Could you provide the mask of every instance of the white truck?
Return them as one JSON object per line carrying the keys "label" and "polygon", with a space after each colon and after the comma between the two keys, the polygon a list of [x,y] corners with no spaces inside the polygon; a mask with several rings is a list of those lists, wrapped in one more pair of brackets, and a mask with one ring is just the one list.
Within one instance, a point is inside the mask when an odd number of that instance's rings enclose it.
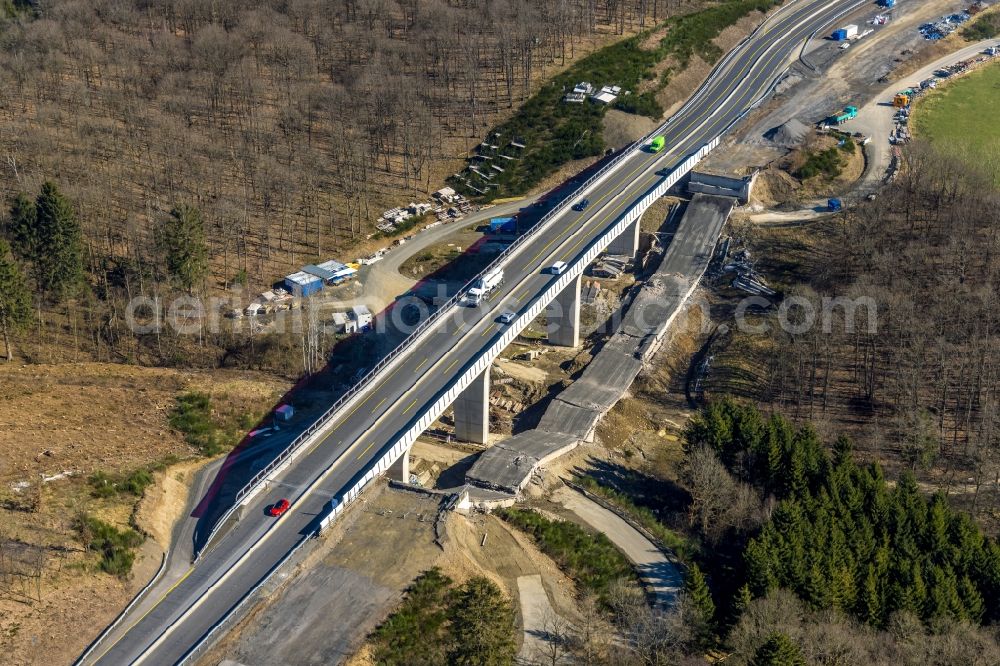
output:
{"label": "white truck", "polygon": [[477,307],[495,291],[499,286],[503,284],[504,278],[503,270],[497,267],[476,281],[473,287],[471,287],[465,297],[466,304],[471,307]]}

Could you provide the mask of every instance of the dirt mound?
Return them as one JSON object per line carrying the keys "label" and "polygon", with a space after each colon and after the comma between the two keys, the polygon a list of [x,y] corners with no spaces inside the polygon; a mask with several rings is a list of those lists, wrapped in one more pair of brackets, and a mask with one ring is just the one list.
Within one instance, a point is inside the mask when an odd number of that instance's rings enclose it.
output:
{"label": "dirt mound", "polygon": [[603,122],[603,133],[605,145],[618,150],[649,133],[656,127],[657,123],[648,117],[624,112],[616,109],[611,109],[606,112]]}
{"label": "dirt mound", "polygon": [[783,124],[768,131],[764,136],[766,139],[779,146],[791,148],[797,147],[803,144],[810,132],[811,128],[797,119],[793,118]]}
{"label": "dirt mound", "polygon": [[786,172],[775,168],[762,170],[755,184],[752,199],[752,203],[760,205],[766,208],[797,200],[796,191],[801,187],[800,183]]}

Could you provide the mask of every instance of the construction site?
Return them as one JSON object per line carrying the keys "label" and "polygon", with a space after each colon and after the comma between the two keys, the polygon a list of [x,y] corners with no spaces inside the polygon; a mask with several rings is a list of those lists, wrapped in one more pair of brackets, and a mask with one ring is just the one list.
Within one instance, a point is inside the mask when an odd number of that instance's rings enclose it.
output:
{"label": "construction site", "polygon": [[[505,508],[525,508],[554,523],[570,522],[592,538],[604,535],[632,569],[617,592],[665,614],[684,593],[686,572],[708,543],[694,525],[691,484],[684,467],[686,425],[702,406],[727,394],[795,410],[795,418],[812,418],[823,437],[842,432],[880,442],[903,432],[905,425],[871,426],[857,397],[827,396],[816,375],[845,386],[847,373],[823,372],[817,340],[752,336],[735,329],[738,315],[755,324],[772,321],[791,296],[817,297],[808,273],[834,274],[811,253],[833,256],[842,213],[872,216],[909,167],[907,152],[916,142],[910,120],[923,101],[970,73],[1000,66],[1000,46],[994,40],[963,42],[960,27],[992,7],[949,0],[889,2],[858,8],[806,44],[773,86],[773,94],[750,111],[706,158],[635,221],[635,253],[612,246],[587,266],[579,281],[578,346],[553,342],[561,323],[542,310],[485,369],[486,442],[462,441],[457,402],[429,424],[385,477],[375,480],[322,532],[300,545],[213,630],[224,629],[186,664],[377,663],[377,633],[419,575],[435,567],[457,582],[481,576],[493,581],[514,606],[518,664],[569,663],[568,628],[591,627],[608,655],[621,633],[578,572],[503,515]],[[424,201],[384,211],[370,252],[354,260],[311,263],[229,315],[263,340],[286,330],[294,310],[315,309],[323,326],[313,351],[317,368],[333,349],[327,382],[297,391],[265,372],[248,377],[145,369],[107,375],[83,364],[58,381],[75,385],[89,403],[86,415],[28,367],[3,367],[6,408],[0,412],[9,450],[31,450],[14,464],[2,459],[3,510],[15,518],[0,533],[3,589],[0,643],[12,664],[71,661],[129,603],[150,604],[185,580],[195,552],[177,553],[178,536],[187,539],[204,490],[217,471],[255,465],[235,454],[200,457],[175,429],[175,395],[206,394],[212,398],[212,415],[229,436],[252,427],[242,444],[278,451],[371,370],[406,335],[375,330],[378,318],[400,302],[416,303],[432,315],[560,206],[587,208],[560,185],[519,200],[476,205],[447,186]],[[131,578],[79,577],[94,555],[76,544],[84,515],[136,528],[135,566]],[[524,147],[517,137],[496,136],[479,143],[461,184],[482,194]],[[983,481],[954,481],[932,465],[920,479],[922,489],[953,494],[960,506],[976,505]],[[793,342],[802,368],[806,343],[814,352],[807,408],[800,370],[768,360]],[[564,95],[566,104],[611,104],[624,90],[581,85]],[[118,477],[91,479],[102,469],[147,469],[151,480],[135,496]],[[885,457],[877,444],[859,449],[895,472],[918,464],[896,451]],[[621,123],[622,139],[644,140],[649,127]],[[28,398],[61,415],[58,423],[22,414],[39,411]],[[582,182],[615,158],[614,149],[577,178]],[[461,307],[491,307],[492,287]],[[138,393],[158,406],[141,414],[130,401]],[[75,638],[67,632],[90,622],[96,625]],[[299,492],[278,481],[267,492]],[[61,433],[59,445],[46,443],[52,431]],[[273,403],[288,408],[285,424]]]}

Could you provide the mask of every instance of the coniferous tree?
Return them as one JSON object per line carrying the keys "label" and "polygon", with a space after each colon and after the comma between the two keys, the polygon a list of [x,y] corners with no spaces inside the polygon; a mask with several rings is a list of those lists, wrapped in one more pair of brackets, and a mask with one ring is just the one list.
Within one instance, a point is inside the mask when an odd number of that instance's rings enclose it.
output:
{"label": "coniferous tree", "polygon": [[849,566],[842,566],[835,571],[832,577],[831,584],[831,592],[830,597],[831,605],[843,611],[849,611],[855,604],[857,597],[857,593],[855,581],[853,573],[853,567]]}
{"label": "coniferous tree", "polygon": [[873,626],[880,626],[882,618],[882,610],[881,599],[879,593],[879,585],[874,566],[869,563],[866,575],[862,582],[861,594],[858,600],[859,608],[859,614],[864,621]]}
{"label": "coniferous tree", "polygon": [[802,655],[801,650],[788,635],[781,632],[772,632],[767,639],[755,652],[750,662],[751,666],[806,666],[807,662]]}
{"label": "coniferous tree", "polygon": [[929,508],[924,542],[924,546],[931,552],[944,555],[948,547],[948,523],[947,516],[948,510],[945,504],[945,500],[941,494],[935,494]]}
{"label": "coniferous tree", "polygon": [[744,583],[737,592],[736,597],[733,603],[733,607],[738,616],[745,611],[752,601],[753,597],[748,583]]}
{"label": "coniferous tree", "polygon": [[834,447],[834,456],[833,463],[835,467],[840,468],[848,465],[852,463],[852,457],[853,445],[850,439],[842,435],[836,441]]}
{"label": "coniferous tree", "polygon": [[26,195],[21,193],[16,196],[12,202],[8,220],[5,231],[11,242],[11,247],[19,257],[32,261],[36,260],[39,241],[38,237],[37,214],[35,203]]}
{"label": "coniferous tree", "polygon": [[4,343],[5,357],[8,362],[13,359],[13,349],[10,340],[10,332],[14,329],[21,327],[30,320],[31,314],[30,296],[24,282],[24,278],[10,253],[10,248],[6,241],[0,239],[0,334]]}
{"label": "coniferous tree", "polygon": [[804,593],[805,600],[815,609],[823,609],[829,607],[830,601],[831,584],[826,578],[819,563],[814,562],[810,568],[807,576]]}
{"label": "coniferous tree", "polygon": [[[897,612],[909,613],[929,623],[944,618],[986,623],[1000,621],[1000,545],[985,536],[967,516],[953,512],[942,494],[927,499],[910,473],[904,473],[891,491],[879,464],[861,467],[851,459],[850,443],[845,437],[837,441],[833,456],[828,458],[811,429],[805,427],[786,438],[783,420],[772,417],[761,440],[738,433],[755,431],[742,425],[756,422],[741,407],[732,403],[715,411],[711,428],[714,433],[730,433],[731,442],[716,440],[716,451],[728,452],[730,473],[739,474],[752,469],[750,482],[766,489],[772,484],[785,497],[743,552],[746,591],[758,598],[779,587],[789,589],[815,608],[833,607],[847,612],[873,627],[883,628],[887,619]],[[730,607],[738,611],[745,600],[737,596]],[[772,451],[781,450],[780,463],[774,468]],[[743,462],[749,457],[754,463],[748,466]]]}
{"label": "coniferous tree", "polygon": [[977,623],[981,622],[985,609],[985,602],[983,597],[969,577],[965,576],[959,581],[958,588],[958,593],[961,599],[964,612],[966,618],[971,621]]}
{"label": "coniferous tree", "polygon": [[494,583],[483,576],[471,579],[458,590],[451,616],[452,647],[448,655],[448,663],[466,666],[506,666],[514,663],[516,652],[513,630],[515,619],[513,607]]}
{"label": "coniferous tree", "polygon": [[766,538],[763,534],[761,536],[750,541],[744,553],[744,558],[746,562],[747,576],[747,583],[755,597],[765,596],[769,591],[777,588],[779,583],[776,571],[776,557]]}
{"label": "coniferous tree", "polygon": [[977,584],[985,599],[991,601],[987,605],[983,617],[984,622],[993,623],[1000,620],[1000,605],[997,601],[1000,597],[1000,546],[994,541],[984,547],[975,564]]}
{"label": "coniferous tree", "polygon": [[167,272],[176,283],[189,292],[204,279],[208,272],[208,248],[205,241],[204,225],[200,212],[194,207],[183,205],[174,208],[160,227],[157,241],[164,258]]}
{"label": "coniferous tree", "polygon": [[40,290],[50,298],[58,302],[75,295],[83,279],[82,246],[81,230],[69,201],[61,194],[53,183],[47,181],[43,185],[35,205],[37,217],[38,239],[35,267],[36,279]]}
{"label": "coniferous tree", "polygon": [[688,570],[685,585],[687,593],[699,617],[696,631],[702,641],[708,642],[713,634],[716,607],[706,580],[699,566],[693,563]]}

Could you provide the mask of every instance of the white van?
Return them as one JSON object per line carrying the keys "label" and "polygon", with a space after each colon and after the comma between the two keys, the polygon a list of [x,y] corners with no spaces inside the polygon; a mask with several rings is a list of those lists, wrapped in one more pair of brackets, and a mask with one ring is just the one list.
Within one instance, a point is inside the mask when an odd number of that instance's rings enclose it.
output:
{"label": "white van", "polygon": [[550,267],[548,272],[553,275],[558,275],[564,272],[567,266],[567,263],[563,261],[557,261]]}

